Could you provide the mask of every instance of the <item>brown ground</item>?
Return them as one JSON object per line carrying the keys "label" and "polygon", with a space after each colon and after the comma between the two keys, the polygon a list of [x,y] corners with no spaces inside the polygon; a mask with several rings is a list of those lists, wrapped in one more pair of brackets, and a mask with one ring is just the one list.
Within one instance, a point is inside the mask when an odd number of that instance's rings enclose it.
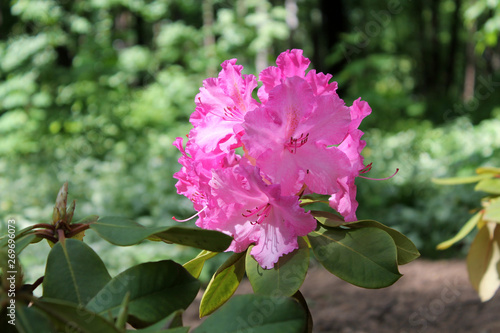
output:
{"label": "brown ground", "polygon": [[[500,292],[491,300],[485,303],[481,303],[476,293],[469,284],[464,261],[456,260],[448,261],[430,261],[419,259],[409,264],[399,267],[404,276],[392,286],[384,289],[370,290],[353,286],[339,279],[320,267],[311,267],[307,277],[300,290],[306,299],[311,311],[314,322],[314,332],[321,333],[333,332],[346,333],[451,333],[500,333]],[[200,294],[197,299],[184,315],[185,325],[193,327],[199,323],[197,309],[199,305]],[[245,279],[236,293],[252,293],[251,287]]]}

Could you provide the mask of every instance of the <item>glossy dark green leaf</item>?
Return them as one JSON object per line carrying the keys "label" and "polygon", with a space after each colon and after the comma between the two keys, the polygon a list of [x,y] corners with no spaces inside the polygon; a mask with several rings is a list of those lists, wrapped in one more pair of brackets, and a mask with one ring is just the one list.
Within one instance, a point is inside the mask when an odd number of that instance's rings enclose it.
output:
{"label": "glossy dark green leaf", "polygon": [[392,228],[388,227],[381,223],[373,220],[363,220],[359,221],[346,223],[343,225],[352,228],[356,228],[373,227],[378,228],[388,233],[392,238],[395,243],[397,248],[398,262],[399,265],[403,265],[408,263],[418,258],[420,255],[419,251],[410,239],[398,231]]}
{"label": "glossy dark green leaf", "polygon": [[213,252],[205,250],[202,250],[196,257],[189,261],[182,266],[196,278],[200,278],[199,277],[202,271],[205,261],[216,256],[219,252]]}
{"label": "glossy dark green leaf", "polygon": [[199,311],[201,317],[211,314],[221,306],[233,295],[240,283],[245,273],[245,252],[241,253],[235,253],[222,264],[213,276],[206,289],[201,299]]}
{"label": "glossy dark green leaf", "polygon": [[18,306],[16,309],[16,326],[19,332],[28,333],[52,333],[57,331],[48,316],[42,311],[36,307]]}
{"label": "glossy dark green leaf", "polygon": [[352,284],[366,288],[382,288],[391,285],[401,277],[397,264],[397,248],[391,236],[386,232],[378,228],[368,227],[367,228],[351,229],[332,228],[328,229],[320,228],[319,230],[311,232],[308,237],[313,250],[316,257],[326,269],[340,278]]}
{"label": "glossy dark green leaf", "polygon": [[307,325],[307,316],[302,307],[295,299],[289,298],[282,298],[251,294],[249,295],[237,295],[233,297],[223,306],[217,311],[210,316],[198,327],[192,333],[248,332],[259,333],[303,333]]}
{"label": "glossy dark green leaf", "polygon": [[313,319],[307,303],[304,297],[300,291],[298,291],[291,297],[295,299],[296,299],[303,308],[306,314],[307,318],[307,328],[305,332],[308,333],[312,333],[313,331]]}
{"label": "glossy dark green leaf", "polygon": [[132,220],[127,218],[110,216],[111,217],[105,217],[99,218],[95,223],[90,224],[90,228],[97,232],[104,239],[113,244],[121,246],[128,246],[138,244],[148,237],[157,232],[167,229],[167,227],[147,228]]}
{"label": "glossy dark green leaf", "polygon": [[477,191],[481,191],[486,192],[492,194],[500,194],[500,180],[499,178],[496,178],[492,179],[486,179],[481,181],[475,186],[475,190]]}
{"label": "glossy dark green leaf", "polygon": [[166,230],[161,232],[155,233],[154,236],[164,241],[202,249],[214,252],[223,252],[228,248],[232,241],[232,237],[217,231],[195,228],[179,227],[173,226],[175,227],[170,227]]}
{"label": "glossy dark green leaf", "polygon": [[263,269],[254,258],[250,254],[251,248],[249,248],[246,258],[246,272],[253,289],[254,293],[271,296],[292,296],[298,291],[306,276],[309,265],[309,248],[306,242],[302,238],[298,238],[299,248],[292,252],[281,257],[272,269]]}
{"label": "glossy dark green leaf", "polygon": [[60,329],[58,331],[70,332],[93,333],[97,332],[102,333],[117,333],[121,332],[112,323],[92,312],[87,310],[83,306],[73,304],[65,301],[49,299],[44,298],[44,299],[34,301],[33,305],[44,312],[47,315],[54,321],[55,321]]}
{"label": "glossy dark green leaf", "polygon": [[172,226],[168,227],[155,227],[147,228],[130,219],[119,217],[104,217],[89,226],[94,230],[103,238],[113,244],[121,246],[128,246],[140,243],[147,238],[194,247],[215,252],[222,252],[230,245],[232,238],[220,232],[211,230],[206,230],[198,228],[192,228]]}
{"label": "glossy dark green leaf", "polygon": [[161,320],[154,324],[142,329],[134,330],[127,330],[127,332],[145,333],[149,333],[166,332],[171,333],[178,332],[174,330],[176,330],[180,333],[188,332],[190,327],[182,327],[182,318],[183,310],[177,310],[165,318]]}
{"label": "glossy dark green leaf", "polygon": [[103,287],[87,305],[88,310],[105,315],[108,311],[115,317],[118,312],[126,293],[130,291],[130,298],[128,307],[129,321],[136,327],[143,327],[157,322],[177,310],[187,308],[195,298],[200,287],[200,283],[180,265],[170,260],[144,263],[130,268],[116,276]]}
{"label": "glossy dark green leaf", "polygon": [[336,214],[331,212],[321,211],[310,211],[311,215],[317,219],[320,223],[326,226],[333,227],[335,227],[341,225],[345,223],[344,219],[340,216]]}
{"label": "glossy dark green leaf", "polygon": [[48,256],[43,286],[43,296],[48,298],[68,301],[77,304],[84,305],[100,291],[111,279],[111,278],[104,264],[97,254],[87,245],[81,241],[73,239],[66,239],[65,241],[56,243],[50,252]]}

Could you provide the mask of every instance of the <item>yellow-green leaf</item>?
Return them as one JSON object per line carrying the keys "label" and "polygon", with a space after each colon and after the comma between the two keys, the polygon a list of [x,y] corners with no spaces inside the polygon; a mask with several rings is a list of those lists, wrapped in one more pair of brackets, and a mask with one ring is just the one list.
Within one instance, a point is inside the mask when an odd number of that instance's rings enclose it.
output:
{"label": "yellow-green leaf", "polygon": [[437,245],[437,249],[442,250],[444,250],[450,247],[450,246],[464,238],[465,236],[471,232],[478,223],[479,222],[481,217],[481,213],[477,213],[467,221],[457,234],[453,237],[452,238]]}
{"label": "yellow-green leaf", "polygon": [[245,252],[233,254],[226,262],[222,264],[213,276],[202,297],[199,310],[200,314],[200,318],[210,314],[216,310],[226,302],[233,295],[240,283],[245,273]]}
{"label": "yellow-green leaf", "polygon": [[220,252],[213,252],[206,250],[202,250],[197,256],[184,264],[183,267],[194,277],[198,279],[202,271],[205,261],[216,256]]}
{"label": "yellow-green leaf", "polygon": [[486,192],[492,194],[500,194],[500,179],[496,178],[494,179],[486,179],[481,181],[475,186],[475,190],[477,191],[481,191]]}
{"label": "yellow-green leaf", "polygon": [[442,178],[433,178],[432,180],[435,184],[444,185],[455,185],[462,184],[475,183],[480,181],[486,179],[492,178],[495,175],[491,174],[480,174],[474,176],[464,177]]}
{"label": "yellow-green leaf", "polygon": [[485,207],[483,219],[490,222],[500,223],[500,198],[498,198],[490,200],[489,205]]}

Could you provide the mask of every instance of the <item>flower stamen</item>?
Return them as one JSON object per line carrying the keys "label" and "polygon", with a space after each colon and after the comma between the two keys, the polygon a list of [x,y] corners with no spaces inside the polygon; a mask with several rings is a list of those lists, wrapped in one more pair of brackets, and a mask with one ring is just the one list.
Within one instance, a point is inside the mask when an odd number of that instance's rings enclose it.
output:
{"label": "flower stamen", "polygon": [[372,180],[380,181],[387,180],[393,177],[398,173],[399,169],[398,167],[395,172],[391,176],[384,178],[372,178],[361,176],[358,177],[362,178]]}
{"label": "flower stamen", "polygon": [[186,222],[196,217],[202,213],[208,206],[206,206],[202,208],[202,209],[192,216],[186,219],[180,220],[178,219],[174,216],[171,218],[177,222]]}
{"label": "flower stamen", "polygon": [[304,133],[301,133],[301,134],[298,138],[290,137],[290,141],[286,143],[285,142],[285,147],[290,153],[295,154],[296,154],[298,148],[302,146],[307,143],[309,134],[308,132],[304,137]]}

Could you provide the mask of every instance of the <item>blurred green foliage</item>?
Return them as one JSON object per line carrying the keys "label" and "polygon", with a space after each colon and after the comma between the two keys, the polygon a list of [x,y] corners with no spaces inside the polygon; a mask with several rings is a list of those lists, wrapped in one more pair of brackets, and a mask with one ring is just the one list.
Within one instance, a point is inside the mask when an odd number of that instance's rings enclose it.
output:
{"label": "blurred green foliage", "polygon": [[[189,116],[194,109],[194,98],[204,78],[216,75],[222,60],[233,58],[245,66],[244,73],[255,73],[274,62],[276,55],[288,48],[303,48],[317,70],[332,73],[339,84],[339,94],[349,103],[360,96],[372,106],[373,112],[363,125],[367,142],[366,160],[375,164],[370,176],[385,176],[400,168],[400,173],[392,180],[381,182],[359,179],[359,217],[376,219],[400,229],[418,245],[424,255],[436,257],[435,245],[457,231],[477,199],[470,188],[442,188],[432,184],[430,177],[468,174],[481,165],[500,165],[499,52],[497,37],[500,25],[499,0],[384,1],[272,0],[13,0],[1,2],[0,11],[0,219],[13,216],[26,225],[52,214],[53,195],[64,181],[69,181],[81,217],[91,214],[129,216],[146,225],[172,224],[171,216],[187,217],[193,211],[190,202],[176,194],[172,174],[179,169],[177,151],[171,144],[176,137],[185,135],[190,129]],[[149,247],[141,253],[130,251],[131,260],[166,258]],[[110,253],[103,258],[116,263],[116,270],[134,263],[119,263],[127,255]],[[182,261],[194,255],[172,245],[170,251]],[[464,87],[472,83],[466,68],[473,68],[472,85],[466,97]],[[472,57],[463,54],[472,47]]]}

